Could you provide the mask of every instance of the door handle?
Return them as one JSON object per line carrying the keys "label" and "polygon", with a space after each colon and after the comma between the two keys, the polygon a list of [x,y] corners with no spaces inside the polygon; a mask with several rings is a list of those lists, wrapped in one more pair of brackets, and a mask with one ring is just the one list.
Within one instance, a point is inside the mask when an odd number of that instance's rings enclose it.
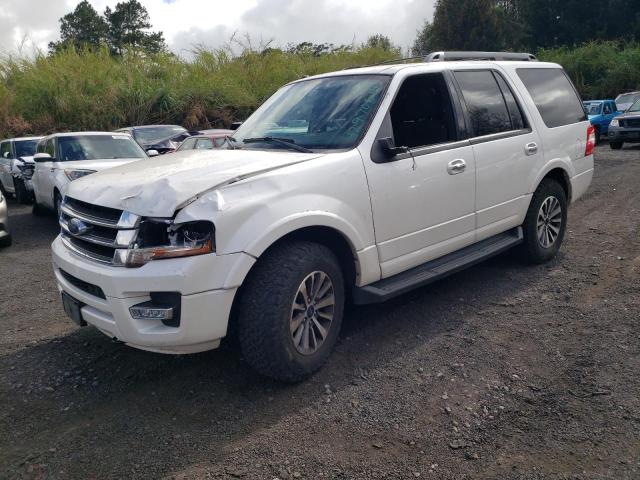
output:
{"label": "door handle", "polygon": [[461,159],[457,159],[450,161],[447,166],[447,170],[448,174],[453,175],[455,175],[464,172],[466,168],[466,164],[465,160]]}
{"label": "door handle", "polygon": [[527,156],[535,155],[538,151],[538,147],[536,143],[532,142],[525,145],[525,152]]}

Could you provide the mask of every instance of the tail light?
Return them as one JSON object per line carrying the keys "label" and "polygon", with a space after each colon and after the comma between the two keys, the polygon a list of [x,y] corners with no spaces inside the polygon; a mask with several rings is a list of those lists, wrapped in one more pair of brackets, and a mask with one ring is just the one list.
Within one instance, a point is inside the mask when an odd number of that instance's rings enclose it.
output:
{"label": "tail light", "polygon": [[595,149],[596,143],[595,127],[593,125],[589,125],[587,132],[587,139],[586,143],[585,156],[588,156],[593,154]]}

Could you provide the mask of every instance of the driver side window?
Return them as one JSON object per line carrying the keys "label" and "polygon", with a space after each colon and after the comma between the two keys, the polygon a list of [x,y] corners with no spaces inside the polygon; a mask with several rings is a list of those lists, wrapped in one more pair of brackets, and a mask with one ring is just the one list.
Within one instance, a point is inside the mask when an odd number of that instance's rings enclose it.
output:
{"label": "driver side window", "polygon": [[604,114],[608,114],[612,113],[611,105],[609,103],[605,103],[604,108]]}
{"label": "driver side window", "polygon": [[411,148],[421,147],[457,141],[457,134],[451,100],[444,76],[440,73],[416,75],[406,78],[401,86],[390,110],[390,115],[394,137],[395,145]]}

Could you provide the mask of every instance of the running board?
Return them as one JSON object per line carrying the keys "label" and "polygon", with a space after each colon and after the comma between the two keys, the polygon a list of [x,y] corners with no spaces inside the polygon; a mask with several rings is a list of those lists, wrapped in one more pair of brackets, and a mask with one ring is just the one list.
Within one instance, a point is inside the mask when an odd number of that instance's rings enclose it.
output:
{"label": "running board", "polygon": [[521,226],[510,230],[421,265],[363,287],[355,287],[353,294],[354,304],[362,304],[379,303],[435,281],[462,270],[503,252],[523,241],[523,232]]}

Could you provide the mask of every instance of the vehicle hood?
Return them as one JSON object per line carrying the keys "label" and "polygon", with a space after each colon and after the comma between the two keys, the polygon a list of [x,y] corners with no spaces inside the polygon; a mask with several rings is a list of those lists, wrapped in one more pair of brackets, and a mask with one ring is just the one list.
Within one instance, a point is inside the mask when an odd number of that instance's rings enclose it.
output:
{"label": "vehicle hood", "polygon": [[227,184],[276,169],[317,158],[323,154],[275,151],[271,152],[244,150],[208,150],[177,152],[168,156],[156,157],[111,169],[82,178],[71,183],[67,192],[68,196],[90,203],[132,212],[139,215],[157,217],[171,217],[179,207],[206,191]]}
{"label": "vehicle hood", "polygon": [[99,159],[89,160],[65,161],[61,163],[63,169],[93,170],[97,172],[138,161],[145,160],[138,158],[120,158],[116,159]]}
{"label": "vehicle hood", "polygon": [[636,119],[640,118],[640,112],[627,112],[615,117],[619,120],[626,119]]}

